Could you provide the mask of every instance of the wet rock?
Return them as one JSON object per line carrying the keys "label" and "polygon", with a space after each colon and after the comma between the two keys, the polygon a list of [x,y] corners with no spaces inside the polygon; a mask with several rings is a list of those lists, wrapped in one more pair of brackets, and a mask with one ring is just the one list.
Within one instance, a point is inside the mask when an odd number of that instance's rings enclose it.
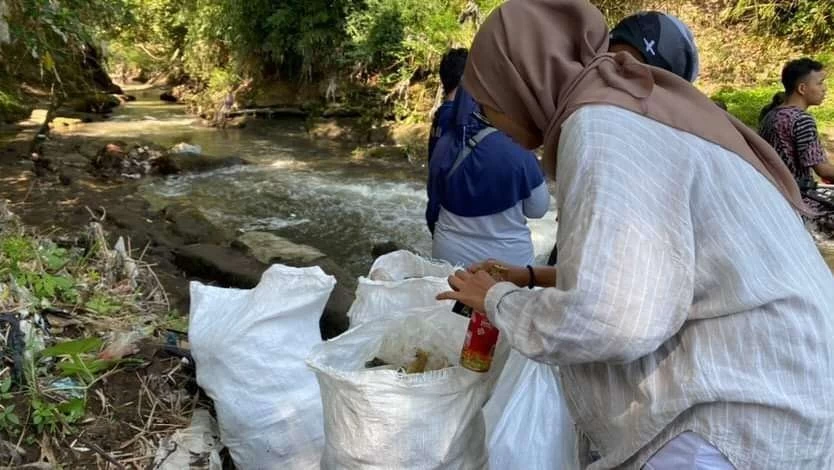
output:
{"label": "wet rock", "polygon": [[263,272],[267,269],[266,265],[238,250],[233,248],[210,244],[194,244],[174,249],[175,264],[189,275],[203,279],[218,282],[221,287],[252,288],[257,285]]}
{"label": "wet rock", "polygon": [[312,263],[325,257],[323,253],[316,248],[306,245],[298,244],[286,239],[267,232],[255,232],[244,233],[234,242],[235,246],[241,247],[262,263],[266,264],[283,263],[281,264],[294,263],[304,265]]}
{"label": "wet rock", "polygon": [[171,103],[177,103],[178,101],[177,97],[171,92],[165,92],[161,94],[160,95],[160,100],[163,101]]}
{"label": "wet rock", "polygon": [[178,244],[164,237],[165,230],[160,230],[158,225],[154,225],[153,220],[146,217],[129,208],[121,207],[109,207],[106,220],[110,222],[114,227],[122,230],[115,230],[113,235],[125,234],[130,238],[131,242],[134,247],[143,247],[153,242],[172,248]]}
{"label": "wet rock", "polygon": [[245,116],[240,116],[238,117],[230,118],[224,122],[223,127],[233,129],[239,129],[247,127],[248,118]]}
{"label": "wet rock", "polygon": [[149,78],[148,72],[144,69],[139,68],[130,72],[127,78],[127,82],[140,83],[144,84],[148,82]]}
{"label": "wet rock", "polygon": [[116,107],[121,104],[120,100],[111,94],[101,93],[94,93],[74,99],[69,102],[69,107],[76,112],[104,114],[109,113]]}
{"label": "wet rock", "polygon": [[227,238],[224,232],[209,221],[199,209],[185,204],[174,204],[163,209],[164,218],[170,223],[171,232],[183,239],[185,244],[192,244],[205,242],[219,244],[224,242]]}
{"label": "wet rock", "polygon": [[336,278],[337,284],[330,296],[320,319],[320,327],[322,338],[327,339],[337,336],[348,329],[349,323],[347,313],[355,298],[356,279],[337,263],[330,259],[317,249],[303,244],[298,244],[284,238],[265,232],[249,232],[241,235],[232,245],[241,248],[262,263],[268,265],[276,263],[297,267],[319,266],[324,272]]}
{"label": "wet rock", "polygon": [[167,157],[171,160],[167,164],[171,169],[175,168],[174,173],[185,172],[199,172],[215,170],[216,169],[248,164],[248,162],[238,157],[228,157],[222,158],[216,157],[200,156],[177,154],[171,154]]}
{"label": "wet rock", "polygon": [[66,172],[64,171],[60,171],[58,175],[59,181],[62,185],[67,186],[71,185],[73,180],[71,176]]}
{"label": "wet rock", "polygon": [[[256,286],[268,265],[236,248],[209,244],[195,244],[174,249],[175,264],[190,276],[218,283],[221,287],[252,288]],[[337,284],[330,296],[320,319],[320,332],[324,340],[337,336],[347,330],[349,325],[347,314],[354,297],[350,288]],[[322,267],[322,259],[312,265],[319,265],[327,273],[333,275],[333,265]]]}
{"label": "wet rock", "polygon": [[123,142],[113,142],[106,145],[98,151],[94,159],[93,163],[96,168],[103,169],[117,169],[122,167],[122,163],[127,157],[127,144]]}
{"label": "wet rock", "polygon": [[166,176],[180,173],[181,169],[177,166],[176,162],[173,157],[167,154],[164,154],[157,158],[154,162],[153,166],[156,172],[160,175]]}
{"label": "wet rock", "polygon": [[350,322],[347,313],[355,298],[352,292],[344,287],[337,284],[329,298],[319,322],[321,336],[324,341],[338,336],[346,331],[349,327]]}
{"label": "wet rock", "polygon": [[388,242],[378,243],[373,246],[371,252],[373,258],[375,259],[386,254],[402,250],[408,250],[408,248],[394,241],[386,241]]}
{"label": "wet rock", "polygon": [[202,154],[202,146],[190,144],[182,142],[177,144],[170,149],[169,153],[173,155],[187,155],[198,156]]}

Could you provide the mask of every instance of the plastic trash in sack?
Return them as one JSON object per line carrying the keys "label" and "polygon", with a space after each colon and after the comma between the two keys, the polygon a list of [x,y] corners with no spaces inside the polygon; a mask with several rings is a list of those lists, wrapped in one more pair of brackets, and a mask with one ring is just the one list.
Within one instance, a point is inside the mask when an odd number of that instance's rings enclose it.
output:
{"label": "plastic trash in sack", "polygon": [[214,401],[223,443],[228,448],[237,467],[248,470],[295,469],[318,469],[323,445],[322,410],[316,376],[305,366],[305,359],[314,345],[320,344],[319,319],[336,281],[318,267],[298,268],[274,265],[264,273],[258,286],[251,290],[215,288],[192,282],[189,339],[196,366],[198,383]]}
{"label": "plastic trash in sack", "polygon": [[176,431],[170,436],[161,439],[151,470],[222,470],[222,462],[219,452],[224,447],[220,443],[216,422],[205,409],[195,409],[189,428]]}
{"label": "plastic trash in sack", "polygon": [[[447,278],[457,269],[449,263],[429,260],[408,251],[400,250],[379,257],[373,264],[367,277],[360,277],[357,288],[355,300],[348,312],[352,327],[368,321],[386,317],[389,312],[438,305],[436,295],[449,289]],[[452,301],[443,301],[444,305],[448,303],[447,309],[451,309]]]}
{"label": "plastic trash in sack", "polygon": [[[523,364],[520,374],[511,386],[512,391],[501,416],[489,437],[489,464],[492,469],[561,470],[578,470],[575,426],[564,399],[556,367],[528,359],[513,351],[522,361],[516,364]],[[512,371],[511,358],[504,371]],[[502,392],[496,390],[496,397]]]}
{"label": "plastic trash in sack", "polygon": [[[493,369],[487,373],[472,372],[458,365],[468,319],[450,313],[447,305],[391,313],[390,317],[362,324],[338,337],[315,347],[308,360],[319,381],[324,412],[325,448],[321,463],[321,469],[437,469],[466,470],[487,468],[487,457],[484,423],[481,409],[488,397],[508,353],[506,345],[500,342]],[[367,369],[366,362],[374,357],[395,355],[405,360],[416,348],[444,356],[451,367],[419,374],[407,374],[383,367]]]}

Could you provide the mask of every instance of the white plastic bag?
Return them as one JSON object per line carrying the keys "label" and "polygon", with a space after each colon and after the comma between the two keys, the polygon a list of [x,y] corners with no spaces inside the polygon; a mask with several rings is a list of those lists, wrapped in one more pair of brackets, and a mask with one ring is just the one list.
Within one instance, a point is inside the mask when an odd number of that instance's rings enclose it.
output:
{"label": "white plastic bag", "polygon": [[[523,366],[520,374],[512,387],[512,393],[504,408],[503,412],[489,438],[489,464],[492,469],[560,470],[573,470],[579,468],[576,450],[576,437],[574,424],[564,399],[556,367],[526,359],[519,355],[523,360]],[[512,370],[509,360],[505,371]]]}
{"label": "white plastic bag", "polygon": [[[457,269],[449,263],[428,260],[408,251],[402,250],[387,254],[378,258],[371,267],[368,277],[361,277],[358,283],[355,300],[348,312],[352,328],[368,321],[387,317],[393,312],[403,311],[412,308],[434,306],[439,304],[435,297],[441,292],[449,290],[447,278]],[[447,310],[451,310],[452,301],[444,301]]]}
{"label": "white plastic bag", "polygon": [[318,322],[336,280],[317,267],[297,268],[275,265],[264,273],[258,286],[251,290],[221,289],[192,282],[189,339],[197,368],[197,381],[215,403],[223,444],[228,447],[237,467],[248,470],[297,469],[318,469],[323,443],[322,412],[317,380],[304,361],[313,346],[321,343]]}
{"label": "white plastic bag", "polygon": [[501,419],[506,407],[513,395],[520,377],[529,359],[525,357],[513,349],[509,352],[509,356],[498,379],[493,391],[488,401],[483,410],[486,428],[486,437],[488,443],[497,424]]}
{"label": "white plastic bag", "polygon": [[[468,320],[449,312],[446,306],[437,307],[417,309],[359,325],[335,339],[315,347],[307,362],[319,379],[323,405],[326,443],[321,468],[325,470],[338,469],[443,469],[459,470],[482,469],[487,465],[484,424],[481,410],[507,356],[507,348],[499,342],[493,367],[488,373],[480,374],[457,366]],[[407,349],[414,346],[442,352],[454,366],[440,370],[408,375],[384,368],[366,369],[365,363],[378,355],[383,345],[398,341]]]}

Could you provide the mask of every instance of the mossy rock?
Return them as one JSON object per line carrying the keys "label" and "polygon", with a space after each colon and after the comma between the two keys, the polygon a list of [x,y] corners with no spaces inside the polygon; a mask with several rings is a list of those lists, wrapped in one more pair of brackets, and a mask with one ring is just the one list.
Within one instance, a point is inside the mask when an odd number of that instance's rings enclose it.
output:
{"label": "mossy rock", "polygon": [[114,95],[103,93],[94,93],[73,99],[69,103],[70,108],[75,111],[80,112],[98,113],[105,114],[110,112],[121,104],[120,100]]}
{"label": "mossy rock", "polygon": [[9,123],[15,123],[28,118],[31,114],[32,108],[25,105],[14,96],[0,91],[0,122]]}

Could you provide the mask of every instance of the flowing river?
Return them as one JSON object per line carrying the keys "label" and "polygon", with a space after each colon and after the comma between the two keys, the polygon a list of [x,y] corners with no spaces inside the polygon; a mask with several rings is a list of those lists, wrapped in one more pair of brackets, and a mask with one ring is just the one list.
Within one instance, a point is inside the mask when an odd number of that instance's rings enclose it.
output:
{"label": "flowing river", "polygon": [[[365,275],[371,261],[371,248],[377,242],[394,241],[427,255],[431,250],[431,238],[424,221],[426,168],[424,164],[377,159],[363,160],[352,158],[350,151],[335,143],[310,139],[301,120],[251,121],[246,128],[222,130],[199,127],[181,106],[158,102],[158,93],[147,91],[137,93],[138,100],[121,106],[108,121],[80,125],[69,133],[104,140],[133,140],[140,138],[167,146],[183,142],[201,146],[204,154],[221,157],[239,156],[253,164],[197,174],[155,180],[142,186],[142,194],[157,208],[176,202],[185,202],[198,208],[214,223],[230,232],[265,231],[318,248],[355,275]],[[556,231],[555,212],[551,211],[543,219],[530,221],[537,257],[544,262],[553,245]]]}

